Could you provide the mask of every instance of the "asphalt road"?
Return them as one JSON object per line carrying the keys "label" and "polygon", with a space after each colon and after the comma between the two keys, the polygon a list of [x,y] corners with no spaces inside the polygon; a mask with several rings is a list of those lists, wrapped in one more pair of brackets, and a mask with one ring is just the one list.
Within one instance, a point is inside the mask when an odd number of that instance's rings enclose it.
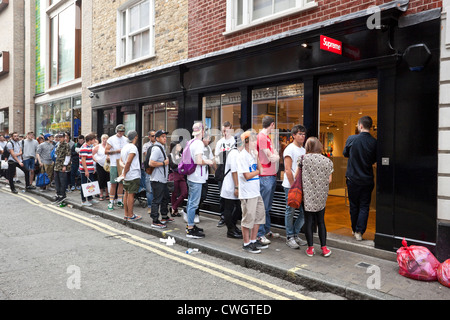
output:
{"label": "asphalt road", "polygon": [[[295,284],[200,253],[186,254],[186,248],[178,245],[168,246],[155,237],[88,213],[67,207],[61,208],[40,197],[27,193],[11,194],[7,187],[1,186],[0,194],[0,300],[158,300],[167,301],[178,300],[176,312],[207,312],[201,309],[193,310],[181,301],[222,301],[307,300],[313,299],[324,300],[343,298],[330,293],[312,292],[299,285]],[[219,309],[219,313],[228,311]]]}

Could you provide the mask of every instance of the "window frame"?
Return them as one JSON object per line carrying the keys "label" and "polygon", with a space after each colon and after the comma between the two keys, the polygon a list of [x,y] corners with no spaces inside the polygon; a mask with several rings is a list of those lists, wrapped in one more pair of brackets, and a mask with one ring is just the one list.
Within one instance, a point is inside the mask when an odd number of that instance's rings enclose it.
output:
{"label": "window frame", "polygon": [[238,0],[227,0],[226,9],[226,30],[222,35],[227,35],[247,29],[294,14],[315,8],[319,5],[315,0],[295,0],[297,5],[293,8],[287,9],[252,21],[253,4],[253,0],[242,0],[243,7],[242,24],[237,25]]}
{"label": "window frame", "polygon": [[[155,57],[155,7],[154,0],[131,0],[121,6],[117,10],[117,18],[116,41],[116,68],[118,68]],[[130,10],[132,8],[145,2],[145,1],[149,1],[149,22],[148,26],[140,28],[130,33]],[[129,40],[134,36],[141,34],[147,30],[149,31],[149,35],[148,44],[149,42],[148,54],[134,59],[132,57],[132,41]],[[124,48],[122,41],[125,40],[125,52],[123,52]],[[125,35],[121,34],[125,26]],[[124,12],[125,14],[125,22],[123,16]]]}

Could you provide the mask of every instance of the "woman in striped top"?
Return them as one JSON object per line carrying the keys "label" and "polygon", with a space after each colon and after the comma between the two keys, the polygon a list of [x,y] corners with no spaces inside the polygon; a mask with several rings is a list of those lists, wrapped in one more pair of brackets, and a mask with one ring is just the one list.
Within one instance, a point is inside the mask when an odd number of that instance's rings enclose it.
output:
{"label": "woman in striped top", "polygon": [[[96,133],[89,133],[85,138],[85,143],[81,147],[79,152],[80,162],[79,170],[81,175],[81,184],[84,184],[88,182],[88,179],[93,182],[95,179],[95,167],[92,153],[93,145],[96,140]],[[81,193],[82,205],[89,206],[98,202],[95,200],[90,196],[87,197],[87,201],[82,190]]]}

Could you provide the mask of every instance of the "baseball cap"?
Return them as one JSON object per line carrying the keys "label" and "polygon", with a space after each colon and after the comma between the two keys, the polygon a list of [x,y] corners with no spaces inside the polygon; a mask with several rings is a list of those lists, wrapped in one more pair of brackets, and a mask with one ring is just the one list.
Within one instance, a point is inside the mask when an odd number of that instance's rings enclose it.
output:
{"label": "baseball cap", "polygon": [[120,124],[116,126],[116,133],[119,132],[125,132],[125,126],[122,124]]}
{"label": "baseball cap", "polygon": [[193,132],[192,134],[193,136],[197,136],[197,135],[202,133],[203,128],[203,124],[201,122],[197,122],[196,124],[195,122],[192,128]]}
{"label": "baseball cap", "polygon": [[52,134],[48,133],[44,135],[44,140],[48,140],[49,138],[50,137],[54,135]]}
{"label": "baseball cap", "polygon": [[162,130],[158,130],[155,134],[156,139],[158,137],[159,137],[164,134],[168,134],[169,132]]}
{"label": "baseball cap", "polygon": [[252,136],[256,136],[256,133],[252,130],[249,130],[245,131],[245,132],[241,134],[240,139],[241,137],[242,142],[246,142],[244,141]]}

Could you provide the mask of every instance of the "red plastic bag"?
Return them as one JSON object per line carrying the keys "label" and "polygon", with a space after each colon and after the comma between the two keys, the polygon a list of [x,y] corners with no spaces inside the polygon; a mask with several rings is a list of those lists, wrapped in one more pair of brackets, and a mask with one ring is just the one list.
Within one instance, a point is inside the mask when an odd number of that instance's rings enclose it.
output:
{"label": "red plastic bag", "polygon": [[438,260],[434,256],[426,247],[413,245],[408,247],[405,238],[402,242],[403,246],[397,250],[397,260],[399,267],[399,274],[406,277],[418,280],[427,281],[433,281],[437,280],[437,270],[440,264]]}
{"label": "red plastic bag", "polygon": [[450,259],[449,259],[440,264],[440,265],[437,270],[437,278],[439,282],[440,283],[445,286],[448,287],[450,287]]}

